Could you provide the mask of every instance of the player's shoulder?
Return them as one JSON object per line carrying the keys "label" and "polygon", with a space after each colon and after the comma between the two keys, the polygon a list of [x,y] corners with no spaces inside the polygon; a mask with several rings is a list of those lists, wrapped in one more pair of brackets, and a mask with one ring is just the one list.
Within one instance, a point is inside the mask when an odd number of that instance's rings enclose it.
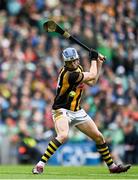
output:
{"label": "player's shoulder", "polygon": [[82,73],[84,71],[82,66],[80,64],[78,68],[81,70]]}
{"label": "player's shoulder", "polygon": [[69,76],[76,76],[77,75],[78,76],[82,71],[83,73],[83,69],[81,65],[79,65],[77,69],[72,71],[68,71]]}

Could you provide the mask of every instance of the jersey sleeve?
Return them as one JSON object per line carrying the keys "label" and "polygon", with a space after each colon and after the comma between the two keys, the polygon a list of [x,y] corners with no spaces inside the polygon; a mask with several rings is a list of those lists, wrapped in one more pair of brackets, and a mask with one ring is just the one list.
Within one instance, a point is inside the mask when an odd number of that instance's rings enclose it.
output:
{"label": "jersey sleeve", "polygon": [[78,84],[82,82],[84,76],[82,72],[73,72],[69,74],[69,84]]}

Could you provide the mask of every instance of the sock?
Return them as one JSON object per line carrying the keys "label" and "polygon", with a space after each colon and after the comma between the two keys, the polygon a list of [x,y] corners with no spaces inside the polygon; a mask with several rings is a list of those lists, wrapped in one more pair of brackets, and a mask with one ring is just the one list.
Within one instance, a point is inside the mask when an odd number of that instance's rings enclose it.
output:
{"label": "sock", "polygon": [[101,145],[99,144],[96,145],[97,147],[98,152],[100,153],[103,159],[109,168],[115,165],[112,159],[110,154],[109,149],[106,143],[102,144]]}
{"label": "sock", "polygon": [[38,162],[42,164],[44,163],[45,164],[49,159],[61,145],[61,144],[58,140],[54,138],[54,139],[50,141],[47,148],[45,152],[41,158],[42,159]]}

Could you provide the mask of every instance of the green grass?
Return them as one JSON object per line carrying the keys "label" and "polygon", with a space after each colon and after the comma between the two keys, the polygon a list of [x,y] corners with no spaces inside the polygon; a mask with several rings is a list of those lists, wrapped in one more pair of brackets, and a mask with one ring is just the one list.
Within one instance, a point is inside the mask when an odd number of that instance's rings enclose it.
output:
{"label": "green grass", "polygon": [[110,174],[105,166],[87,166],[73,167],[53,166],[49,166],[45,167],[44,173],[40,175],[33,175],[31,172],[33,166],[31,165],[4,165],[6,166],[1,165],[0,168],[0,179],[61,179],[105,179],[138,179],[138,166],[132,166],[130,170],[126,173],[118,174]]}

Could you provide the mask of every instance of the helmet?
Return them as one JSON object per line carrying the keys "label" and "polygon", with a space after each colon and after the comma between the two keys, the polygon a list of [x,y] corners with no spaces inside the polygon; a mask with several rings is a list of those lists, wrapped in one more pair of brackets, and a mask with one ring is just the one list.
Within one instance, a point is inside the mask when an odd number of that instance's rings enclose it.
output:
{"label": "helmet", "polygon": [[62,55],[65,62],[72,61],[79,58],[79,56],[75,48],[67,48],[64,50],[63,51]]}

